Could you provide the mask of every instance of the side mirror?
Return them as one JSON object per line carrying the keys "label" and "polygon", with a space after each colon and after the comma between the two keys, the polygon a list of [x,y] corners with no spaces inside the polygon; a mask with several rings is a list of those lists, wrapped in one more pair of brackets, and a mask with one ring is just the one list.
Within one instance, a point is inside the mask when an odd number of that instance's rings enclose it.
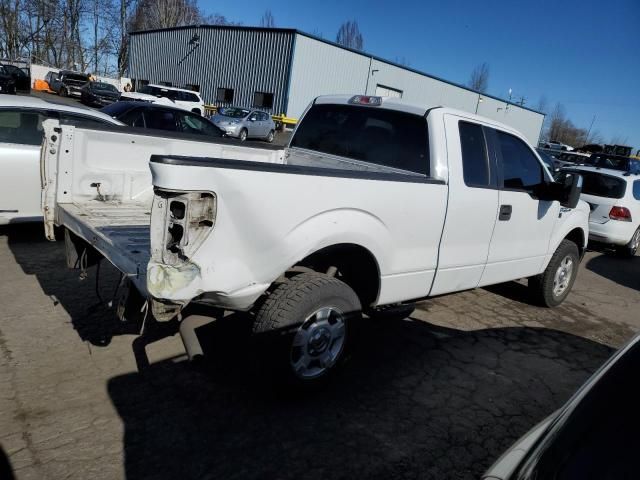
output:
{"label": "side mirror", "polygon": [[577,206],[582,190],[583,178],[579,173],[568,171],[560,171],[556,176],[554,182],[544,184],[544,188],[540,192],[539,198],[543,200],[556,200],[560,202],[561,206],[572,209]]}
{"label": "side mirror", "polygon": [[577,206],[582,191],[583,181],[582,175],[574,172],[561,172],[556,181],[562,181],[564,189],[565,196],[564,200],[560,200],[561,206],[573,209]]}

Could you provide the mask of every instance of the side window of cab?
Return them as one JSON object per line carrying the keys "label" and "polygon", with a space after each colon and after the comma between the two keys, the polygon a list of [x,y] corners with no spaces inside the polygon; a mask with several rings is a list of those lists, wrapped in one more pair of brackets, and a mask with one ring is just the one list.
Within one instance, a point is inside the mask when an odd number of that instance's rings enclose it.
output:
{"label": "side window of cab", "polygon": [[502,131],[496,130],[499,151],[502,159],[499,169],[501,185],[504,189],[510,190],[523,191],[531,193],[535,187],[544,182],[545,178],[541,163],[526,143],[515,136]]}

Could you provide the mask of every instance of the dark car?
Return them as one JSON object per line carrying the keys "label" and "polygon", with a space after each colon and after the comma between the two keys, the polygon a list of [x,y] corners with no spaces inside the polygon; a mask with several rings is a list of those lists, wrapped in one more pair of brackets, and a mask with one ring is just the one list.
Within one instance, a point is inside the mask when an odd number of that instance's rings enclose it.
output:
{"label": "dark car", "polygon": [[16,87],[14,78],[5,71],[4,66],[0,66],[0,94],[16,94]]}
{"label": "dark car", "polygon": [[86,105],[93,106],[106,106],[118,101],[120,97],[120,93],[115,86],[108,83],[100,82],[88,82],[81,88],[81,102]]}
{"label": "dark car", "polygon": [[640,336],[636,336],[629,344],[621,349],[594,374],[566,404],[534,428],[509,449],[482,478],[486,480],[532,480],[553,479],[558,480],[581,479],[627,479],[638,478],[638,433],[640,429],[640,390],[637,384],[637,376],[640,369]]}
{"label": "dark car", "polygon": [[224,132],[207,119],[197,114],[184,110],[151,103],[135,101],[120,101],[100,109],[104,113],[130,126],[144,128],[201,135],[206,135],[212,137],[221,137],[226,136]]}
{"label": "dark car", "polygon": [[[15,93],[15,90],[20,91],[29,92],[31,87],[31,79],[29,74],[28,74],[22,69],[14,65],[2,64],[0,67],[0,76],[10,78],[13,80],[13,92],[8,93]],[[1,79],[0,81],[0,86],[4,83]],[[7,86],[11,83],[7,81]],[[5,93],[4,88],[1,93]]]}
{"label": "dark car", "polygon": [[49,88],[61,96],[80,96],[82,87],[90,80],[89,75],[86,74],[65,70],[58,72],[48,72],[45,79],[49,85]]}

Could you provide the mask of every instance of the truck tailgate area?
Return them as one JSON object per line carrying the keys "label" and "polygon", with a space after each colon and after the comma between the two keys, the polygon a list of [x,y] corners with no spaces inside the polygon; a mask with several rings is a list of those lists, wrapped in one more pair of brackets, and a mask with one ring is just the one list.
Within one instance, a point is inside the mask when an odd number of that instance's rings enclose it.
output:
{"label": "truck tailgate area", "polygon": [[92,200],[81,203],[74,203],[58,204],[58,222],[93,246],[118,269],[130,278],[142,294],[146,294],[146,270],[150,255],[150,204],[124,203]]}

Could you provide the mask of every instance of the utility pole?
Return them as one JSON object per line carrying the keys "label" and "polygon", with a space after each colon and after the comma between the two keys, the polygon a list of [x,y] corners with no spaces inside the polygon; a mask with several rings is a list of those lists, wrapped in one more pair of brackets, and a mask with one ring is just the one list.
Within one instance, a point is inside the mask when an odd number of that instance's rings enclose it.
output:
{"label": "utility pole", "polygon": [[591,123],[589,127],[585,141],[585,142],[589,142],[589,138],[591,130],[596,118],[596,117],[595,113],[592,119]]}

